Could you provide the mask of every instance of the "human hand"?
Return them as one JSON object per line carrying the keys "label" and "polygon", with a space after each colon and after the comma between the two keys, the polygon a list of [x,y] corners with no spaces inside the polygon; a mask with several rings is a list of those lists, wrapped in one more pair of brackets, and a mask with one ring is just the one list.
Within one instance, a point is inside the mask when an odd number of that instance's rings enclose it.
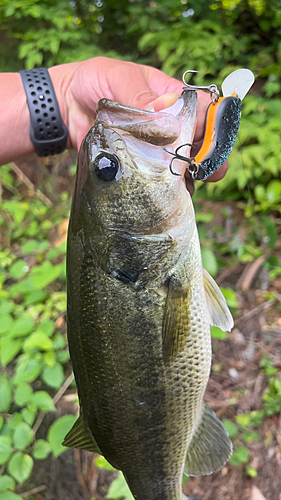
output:
{"label": "human hand", "polygon": [[[84,137],[95,122],[97,102],[102,98],[108,98],[127,105],[144,109],[151,104],[157,112],[173,104],[182,91],[182,83],[168,76],[164,73],[152,67],[102,57],[98,57],[86,61],[61,65],[49,69],[59,104],[62,117],[69,131],[68,148],[74,148],[78,150]],[[210,101],[209,94],[198,91],[198,109],[197,126],[194,141],[195,147],[198,147],[203,139],[205,123],[205,114]],[[207,180],[213,182],[220,180],[225,174],[227,170],[227,162]],[[186,178],[187,189],[193,194],[194,190],[193,182],[187,173]]]}

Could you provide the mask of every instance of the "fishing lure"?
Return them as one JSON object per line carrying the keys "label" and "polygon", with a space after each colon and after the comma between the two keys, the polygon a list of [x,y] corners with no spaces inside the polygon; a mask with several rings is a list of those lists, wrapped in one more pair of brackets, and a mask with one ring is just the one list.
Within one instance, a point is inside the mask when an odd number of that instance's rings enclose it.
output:
{"label": "fishing lure", "polygon": [[183,76],[183,82],[185,86],[183,89],[183,93],[193,90],[204,90],[210,92],[211,96],[211,102],[207,110],[205,124],[205,131],[202,145],[196,156],[189,158],[179,154],[179,150],[183,147],[191,144],[184,144],[180,146],[173,152],[167,150],[173,157],[170,163],[170,171],[175,175],[180,175],[172,171],[172,164],[175,159],[179,159],[188,163],[188,172],[193,180],[204,180],[222,166],[229,156],[234,146],[238,133],[241,116],[241,101],[253,84],[255,79],[253,73],[247,69],[240,69],[230,74],[224,81],[222,85],[223,97],[220,97],[220,93],[216,85],[202,86],[190,85],[185,82],[185,74],[196,71],[190,70],[186,71]]}

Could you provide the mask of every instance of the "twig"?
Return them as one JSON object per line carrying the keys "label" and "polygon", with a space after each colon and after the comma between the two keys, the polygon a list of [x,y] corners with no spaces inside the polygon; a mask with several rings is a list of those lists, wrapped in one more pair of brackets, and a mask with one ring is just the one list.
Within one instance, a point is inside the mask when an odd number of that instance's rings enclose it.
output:
{"label": "twig", "polygon": [[251,380],[246,381],[242,382],[238,383],[240,384],[236,384],[230,388],[234,391],[240,388],[241,387],[245,387],[253,385],[256,383],[256,379],[253,379]]}
{"label": "twig", "polygon": [[75,374],[71,373],[62,386],[53,399],[54,404],[58,404],[57,403],[61,398],[73,381],[74,379],[74,375]]}
{"label": "twig", "polygon": [[74,449],[74,455],[76,464],[76,468],[78,481],[79,482],[86,497],[86,498],[90,498],[90,496],[91,496],[84,477],[82,471],[81,463],[80,452],[78,449]]}
{"label": "twig", "polygon": [[44,194],[37,188],[23,172],[14,162],[11,162],[10,165],[12,169],[16,174],[21,181],[27,186],[29,190],[33,193],[40,199],[48,206],[51,207],[54,205],[52,201]]}
{"label": "twig", "polygon": [[[71,373],[62,386],[56,394],[53,399],[54,404],[58,404],[57,403],[63,395],[67,389],[74,379],[74,377],[73,373]],[[39,428],[47,412],[42,412],[37,419],[33,427],[34,436],[35,435]]]}
{"label": "twig", "polygon": [[265,256],[261,256],[253,262],[251,264],[242,280],[241,284],[241,288],[243,292],[247,292],[250,288],[253,281],[258,271],[265,261],[267,257]]}
{"label": "twig", "polygon": [[223,407],[233,406],[237,406],[239,402],[233,399],[232,399],[224,401],[219,401],[212,399],[206,398],[206,402],[208,402],[209,406],[213,409],[219,409]]}
{"label": "twig", "polygon": [[238,266],[236,264],[235,266],[231,266],[227,268],[224,269],[221,273],[216,279],[216,281],[219,285],[221,283],[230,275],[236,270]]}
{"label": "twig", "polygon": [[235,319],[235,325],[241,321],[242,320],[247,320],[264,310],[271,308],[275,303],[276,301],[272,299],[268,301],[261,304],[250,311],[249,311],[245,313],[241,316]]}
{"label": "twig", "polygon": [[32,489],[22,493],[19,495],[23,498],[30,496],[28,495],[33,495],[41,492],[46,490],[47,488],[47,486],[46,485],[43,485],[36,487]]}

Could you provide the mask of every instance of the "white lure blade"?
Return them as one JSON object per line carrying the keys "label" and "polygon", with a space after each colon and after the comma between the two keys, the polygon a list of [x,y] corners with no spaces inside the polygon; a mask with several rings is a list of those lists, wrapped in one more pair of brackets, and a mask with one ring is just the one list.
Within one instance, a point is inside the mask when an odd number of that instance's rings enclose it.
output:
{"label": "white lure blade", "polygon": [[255,80],[254,74],[248,69],[244,68],[235,71],[226,77],[222,84],[222,91],[224,97],[232,95],[235,92],[239,97],[242,100],[248,92]]}

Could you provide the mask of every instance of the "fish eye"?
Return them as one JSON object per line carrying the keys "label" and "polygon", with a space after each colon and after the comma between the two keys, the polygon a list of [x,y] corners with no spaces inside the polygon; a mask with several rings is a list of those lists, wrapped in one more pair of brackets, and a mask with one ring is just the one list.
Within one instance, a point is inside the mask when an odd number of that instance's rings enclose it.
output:
{"label": "fish eye", "polygon": [[95,157],[94,164],[94,169],[97,176],[101,179],[105,181],[110,181],[114,179],[119,169],[119,162],[118,158],[114,155],[106,152],[102,152]]}

